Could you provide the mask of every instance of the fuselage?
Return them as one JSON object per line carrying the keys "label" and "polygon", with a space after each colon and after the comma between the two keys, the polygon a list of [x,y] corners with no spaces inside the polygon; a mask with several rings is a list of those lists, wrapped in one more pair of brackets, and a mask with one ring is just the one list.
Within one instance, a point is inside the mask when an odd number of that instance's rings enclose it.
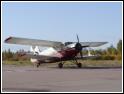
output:
{"label": "fuselage", "polygon": [[45,50],[42,52],[38,54],[40,55],[53,56],[59,57],[57,58],[49,58],[48,60],[46,59],[40,59],[38,60],[34,58],[32,59],[31,57],[31,62],[35,61],[43,63],[49,63],[61,61],[69,60],[75,57],[79,52],[80,51],[78,51],[74,48],[69,48],[63,49],[58,51],[53,48],[50,48]]}

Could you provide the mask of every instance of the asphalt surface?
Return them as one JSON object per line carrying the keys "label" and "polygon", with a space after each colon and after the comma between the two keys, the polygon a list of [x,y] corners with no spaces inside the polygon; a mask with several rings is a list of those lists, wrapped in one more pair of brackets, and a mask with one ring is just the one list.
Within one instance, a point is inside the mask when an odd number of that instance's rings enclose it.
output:
{"label": "asphalt surface", "polygon": [[5,64],[2,68],[2,92],[122,92],[122,69],[120,68],[83,68],[79,69],[74,67],[75,68],[66,68],[60,69],[56,67],[43,67],[37,68],[30,66],[19,67],[9,66],[5,66]]}

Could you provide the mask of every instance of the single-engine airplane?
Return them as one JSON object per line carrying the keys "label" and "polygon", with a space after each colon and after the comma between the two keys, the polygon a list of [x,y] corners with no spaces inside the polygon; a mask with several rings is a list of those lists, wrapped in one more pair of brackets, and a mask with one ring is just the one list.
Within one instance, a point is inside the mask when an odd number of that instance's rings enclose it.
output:
{"label": "single-engine airplane", "polygon": [[[86,56],[84,56],[82,52],[83,48],[90,47],[97,47],[107,43],[108,42],[81,42],[80,43],[79,38],[77,34],[77,42],[65,42],[65,43],[54,41],[41,40],[33,39],[24,38],[14,37],[7,37],[9,38],[5,39],[5,43],[16,44],[26,45],[30,45],[31,47],[30,51],[32,52],[29,53],[23,54],[31,58],[31,62],[35,63],[37,67],[39,67],[41,63],[46,63],[59,62],[58,67],[61,68],[63,67],[64,61],[71,60],[73,60],[78,67],[81,68],[82,66],[82,64],[76,60],[80,59],[91,58],[97,57],[97,55],[92,55],[90,54]],[[41,52],[39,48],[40,46],[43,47],[50,47],[46,49],[42,51]],[[80,55],[80,56],[78,55],[79,53]]]}

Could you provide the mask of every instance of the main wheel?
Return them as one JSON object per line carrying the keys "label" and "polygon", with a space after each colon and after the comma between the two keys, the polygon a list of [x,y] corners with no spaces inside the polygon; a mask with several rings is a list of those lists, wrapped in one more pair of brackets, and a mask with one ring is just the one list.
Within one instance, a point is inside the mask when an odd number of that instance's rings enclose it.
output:
{"label": "main wheel", "polygon": [[83,66],[81,65],[83,64],[79,63],[77,64],[78,68],[81,68]]}
{"label": "main wheel", "polygon": [[37,69],[40,65],[40,63],[37,63],[36,65]]}
{"label": "main wheel", "polygon": [[62,62],[61,64],[60,62],[58,65],[59,68],[62,68],[63,66]]}

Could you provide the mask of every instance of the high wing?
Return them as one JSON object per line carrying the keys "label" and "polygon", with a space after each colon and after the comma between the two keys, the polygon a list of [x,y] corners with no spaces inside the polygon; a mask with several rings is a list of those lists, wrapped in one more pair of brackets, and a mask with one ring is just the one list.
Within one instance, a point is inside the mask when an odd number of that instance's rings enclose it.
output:
{"label": "high wing", "polygon": [[64,45],[60,42],[52,41],[43,40],[33,39],[24,38],[14,37],[10,37],[6,39],[5,42],[5,43],[16,44],[26,45],[37,46],[51,47],[61,47]]}
{"label": "high wing", "polygon": [[[80,44],[82,45],[82,47],[97,47],[105,44],[109,42],[80,42]],[[75,47],[76,44],[76,42],[66,42],[65,44],[68,44],[67,47]],[[69,44],[68,43],[69,43]]]}
{"label": "high wing", "polygon": [[[5,43],[16,44],[27,45],[36,46],[51,47],[58,48],[62,48],[63,47],[67,45],[65,45],[61,42],[53,41],[44,40],[32,39],[25,38],[13,37],[8,37],[10,38],[5,39]],[[97,47],[105,44],[108,42],[80,42],[80,44],[84,47]],[[68,43],[70,44],[66,46],[71,47],[75,47],[76,42],[65,42],[65,44]]]}
{"label": "high wing", "polygon": [[97,47],[105,44],[108,42],[81,42],[79,43],[83,46],[93,47]]}

